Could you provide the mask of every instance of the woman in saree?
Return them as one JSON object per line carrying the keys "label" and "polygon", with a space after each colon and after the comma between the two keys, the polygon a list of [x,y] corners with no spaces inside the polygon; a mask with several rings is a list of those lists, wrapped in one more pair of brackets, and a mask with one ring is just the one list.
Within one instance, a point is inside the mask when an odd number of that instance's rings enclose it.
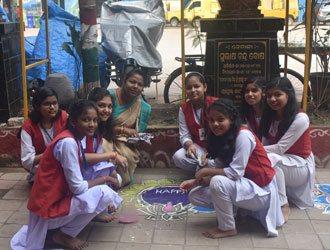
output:
{"label": "woman in saree", "polygon": [[139,133],[144,132],[146,129],[150,118],[151,106],[143,100],[140,96],[145,85],[145,77],[142,71],[138,69],[133,69],[126,74],[121,88],[111,89],[109,91],[113,99],[113,132],[111,135],[105,136],[103,144],[104,152],[114,151],[127,158],[128,164],[128,168],[118,165],[117,167],[117,171],[122,178],[122,186],[125,186],[133,181],[133,175],[139,161],[139,153],[135,145],[129,144],[125,141],[129,137],[137,137]]}

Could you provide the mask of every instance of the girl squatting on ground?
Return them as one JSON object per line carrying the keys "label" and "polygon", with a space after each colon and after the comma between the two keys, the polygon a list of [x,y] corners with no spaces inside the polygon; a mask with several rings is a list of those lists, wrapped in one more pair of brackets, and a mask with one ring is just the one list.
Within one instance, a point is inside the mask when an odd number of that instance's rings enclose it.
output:
{"label": "girl squatting on ground", "polygon": [[106,172],[110,170],[109,174],[118,180],[117,189],[121,186],[122,179],[120,175],[116,172],[115,167],[111,162],[109,164],[108,159],[117,163],[125,169],[127,169],[127,159],[116,152],[109,152],[103,153],[102,138],[105,134],[109,139],[112,135],[112,108],[113,104],[111,96],[108,90],[101,88],[95,88],[88,94],[88,100],[94,102],[98,111],[99,118],[98,129],[93,137],[86,137],[85,141],[86,145],[85,151],[88,164],[96,164],[91,168],[91,172],[92,178],[98,170],[104,169],[104,165],[110,166],[110,169],[106,170]]}
{"label": "girl squatting on ground", "polygon": [[266,81],[261,77],[252,77],[247,79],[243,86],[242,92],[243,92],[241,107],[241,117],[243,118],[243,122],[247,123],[249,129],[256,135],[258,134],[259,125],[262,113],[264,94],[263,92],[266,85]]}
{"label": "girl squatting on ground", "polygon": [[58,135],[47,148],[39,164],[39,167],[27,206],[30,211],[28,226],[23,226],[14,236],[11,241],[11,247],[15,250],[25,249],[28,250],[43,249],[48,229],[57,229],[52,238],[54,242],[71,249],[82,249],[87,246],[87,243],[76,238],[78,234],[95,216],[108,209],[118,208],[122,200],[115,191],[105,184],[113,181],[113,178],[109,176],[101,176],[91,180],[86,181],[83,177],[87,167],[85,163],[80,164],[80,155],[84,158],[84,154],[81,144],[81,140],[86,136],[93,136],[97,126],[98,117],[96,108],[94,104],[86,100],[80,100],[72,105],[69,114],[67,129]]}
{"label": "girl squatting on ground", "polygon": [[23,125],[20,133],[21,145],[21,163],[24,169],[25,169],[30,173],[26,179],[32,184],[34,180],[38,165],[46,148],[57,135],[65,129],[67,118],[67,113],[59,109],[57,94],[55,91],[47,87],[40,87],[35,94],[32,101],[33,110]]}
{"label": "girl squatting on ground", "polygon": [[200,159],[205,151],[208,131],[208,117],[207,110],[211,103],[218,99],[217,97],[206,96],[207,85],[203,76],[197,72],[189,73],[185,79],[186,91],[189,101],[182,105],[181,106],[179,112],[179,128],[180,142],[183,147],[174,153],[173,159],[176,166],[185,170],[196,171],[199,167],[198,159]]}
{"label": "girl squatting on ground", "polygon": [[276,177],[278,185],[280,200],[285,221],[289,219],[290,209],[288,200],[293,203],[301,209],[313,208],[313,192],[315,173],[315,163],[313,154],[311,149],[310,128],[310,124],[308,116],[303,111],[299,110],[293,86],[288,78],[283,77],[275,80],[267,84],[265,92],[266,94],[266,103],[260,124],[262,136],[262,141],[274,168],[276,171]]}
{"label": "girl squatting on ground", "polygon": [[[241,208],[246,209],[249,214],[260,221],[267,231],[267,236],[277,236],[279,232],[275,229],[282,225],[284,221],[280,207],[276,181],[274,177],[275,172],[259,139],[246,128],[241,126],[240,116],[238,112],[229,99],[221,99],[211,104],[209,111],[209,126],[211,131],[207,146],[207,151],[210,157],[215,159],[213,167],[205,167],[195,173],[196,178],[191,180],[185,181],[180,185],[181,190],[186,191],[190,191],[189,198],[192,204],[203,207],[215,209],[218,224],[217,228],[211,229],[203,233],[205,237],[218,238],[236,235],[237,233],[234,216],[234,206]],[[203,167],[207,164],[206,154],[204,154],[202,161]]]}

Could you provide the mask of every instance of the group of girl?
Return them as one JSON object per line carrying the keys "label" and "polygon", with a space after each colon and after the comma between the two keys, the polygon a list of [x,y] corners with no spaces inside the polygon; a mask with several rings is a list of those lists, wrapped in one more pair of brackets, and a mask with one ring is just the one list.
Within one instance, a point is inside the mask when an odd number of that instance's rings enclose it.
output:
{"label": "group of girl", "polygon": [[[186,76],[187,95],[190,100],[181,106],[179,113],[179,123],[180,141],[183,147],[174,154],[173,158],[176,165],[187,170],[196,171],[195,178],[184,182],[179,186],[183,191],[188,192],[191,202],[196,205],[215,209],[219,227],[204,232],[205,237],[216,238],[237,235],[234,215],[238,207],[247,211],[248,214],[260,220],[267,231],[267,236],[276,236],[278,227],[288,220],[290,211],[288,200],[302,209],[313,207],[312,190],[314,183],[315,165],[311,147],[308,116],[299,109],[295,96],[294,88],[287,78],[279,78],[267,83],[262,78],[252,78],[247,81],[243,88],[242,113],[238,112],[230,100],[206,96],[207,85],[202,74],[194,72]],[[30,117],[22,127],[21,136],[22,145],[21,150],[22,166],[30,172],[29,180],[33,185],[28,204],[29,213],[29,226],[23,226],[10,242],[13,249],[43,249],[48,229],[54,229],[52,240],[71,249],[83,249],[88,243],[76,239],[77,234],[93,219],[104,222],[110,222],[115,218],[112,214],[119,206],[122,200],[114,190],[131,182],[139,159],[139,154],[135,146],[125,144],[125,138],[136,135],[146,129],[150,115],[150,105],[144,102],[140,97],[145,81],[143,73],[138,70],[132,70],[126,76],[121,88],[109,91],[98,87],[89,93],[88,99],[75,102],[71,107],[68,114],[60,110],[56,93],[51,89],[44,87],[39,89],[33,100],[33,110]],[[249,129],[242,126],[241,117],[248,125]]]}
{"label": "group of girl", "polygon": [[[192,204],[203,207],[215,209],[218,226],[203,233],[206,237],[218,238],[236,235],[235,214],[239,208],[249,215],[259,220],[266,229],[268,236],[277,236],[278,232],[276,228],[288,221],[290,210],[289,201],[301,209],[313,208],[312,194],[315,175],[315,164],[311,146],[309,119],[307,115],[299,109],[294,89],[289,79],[282,77],[267,82],[260,77],[249,78],[244,85],[242,99],[241,112],[239,112],[230,100],[224,98],[216,99],[205,95],[207,87],[204,77],[200,74],[195,72],[187,75],[186,80],[187,95],[190,100],[181,106],[179,113],[179,126],[180,141],[183,147],[175,153],[173,159],[177,167],[189,170],[196,171],[194,179],[184,181],[180,186],[181,190],[189,193],[189,198]],[[248,127],[242,126],[242,119],[247,123]]]}
{"label": "group of girl", "polygon": [[151,107],[140,98],[145,82],[143,71],[136,69],[131,71],[126,75],[121,88],[114,91],[100,88],[93,89],[89,94],[87,100],[80,100],[72,104],[68,112],[59,109],[57,94],[50,88],[42,87],[36,92],[32,102],[33,110],[29,118],[23,125],[21,131],[21,157],[23,167],[30,173],[28,181],[33,185],[27,207],[30,212],[28,226],[23,226],[14,236],[11,241],[11,246],[14,250],[25,249],[43,249],[48,230],[54,229],[52,236],[54,242],[71,249],[82,249],[86,247],[87,243],[76,238],[79,233],[92,219],[103,222],[109,222],[116,218],[113,213],[120,205],[122,201],[115,190],[131,181],[138,162],[138,153],[134,146],[125,144],[125,137],[136,136],[145,130],[149,120]]}

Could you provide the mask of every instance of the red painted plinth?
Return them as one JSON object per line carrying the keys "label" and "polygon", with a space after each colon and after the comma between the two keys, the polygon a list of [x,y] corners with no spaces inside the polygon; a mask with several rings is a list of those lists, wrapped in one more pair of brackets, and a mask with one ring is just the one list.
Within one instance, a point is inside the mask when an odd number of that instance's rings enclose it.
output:
{"label": "red painted plinth", "polygon": [[[151,141],[151,145],[144,143],[138,147],[141,155],[140,165],[141,167],[150,168],[156,167],[161,168],[171,168],[175,167],[173,163],[172,156],[181,146],[179,142],[179,135],[178,128],[154,128],[147,131],[153,133],[154,137]],[[15,165],[19,164],[20,144],[20,140],[15,137],[19,128],[10,128],[6,127],[0,129],[0,167],[7,167],[8,165]],[[312,148],[315,158],[317,168],[330,168],[330,127],[311,127],[311,132]]]}

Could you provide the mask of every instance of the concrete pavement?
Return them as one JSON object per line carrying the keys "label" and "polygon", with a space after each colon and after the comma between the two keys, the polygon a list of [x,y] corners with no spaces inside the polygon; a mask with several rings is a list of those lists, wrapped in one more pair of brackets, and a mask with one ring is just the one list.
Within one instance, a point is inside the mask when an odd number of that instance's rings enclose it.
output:
{"label": "concrete pavement", "polygon": [[[77,236],[90,242],[88,249],[117,250],[127,249],[132,250],[195,250],[199,249],[208,250],[218,250],[227,249],[231,250],[274,249],[330,249],[330,215],[322,214],[322,209],[301,210],[293,207],[289,222],[279,229],[279,236],[275,238],[265,238],[265,231],[257,221],[249,218],[237,226],[239,232],[238,236],[221,239],[209,239],[200,234],[207,229],[216,226],[215,213],[205,213],[201,212],[183,214],[181,220],[153,220],[145,213],[139,212],[139,222],[131,224],[121,224],[116,221],[107,224],[103,223],[92,222]],[[26,206],[30,191],[30,185],[25,181],[26,173],[19,169],[6,169],[0,168],[0,250],[10,249],[10,239],[19,229],[23,225],[28,223],[28,213]],[[138,168],[134,177],[134,184],[122,191],[124,195],[135,195],[142,190],[143,186],[149,187],[156,183],[165,183],[164,179],[177,183],[186,178],[190,178],[187,173],[177,169],[145,168]],[[326,184],[330,182],[330,169],[316,169],[316,183]],[[48,243],[48,249],[61,248]],[[134,194],[133,190],[139,191]]]}

